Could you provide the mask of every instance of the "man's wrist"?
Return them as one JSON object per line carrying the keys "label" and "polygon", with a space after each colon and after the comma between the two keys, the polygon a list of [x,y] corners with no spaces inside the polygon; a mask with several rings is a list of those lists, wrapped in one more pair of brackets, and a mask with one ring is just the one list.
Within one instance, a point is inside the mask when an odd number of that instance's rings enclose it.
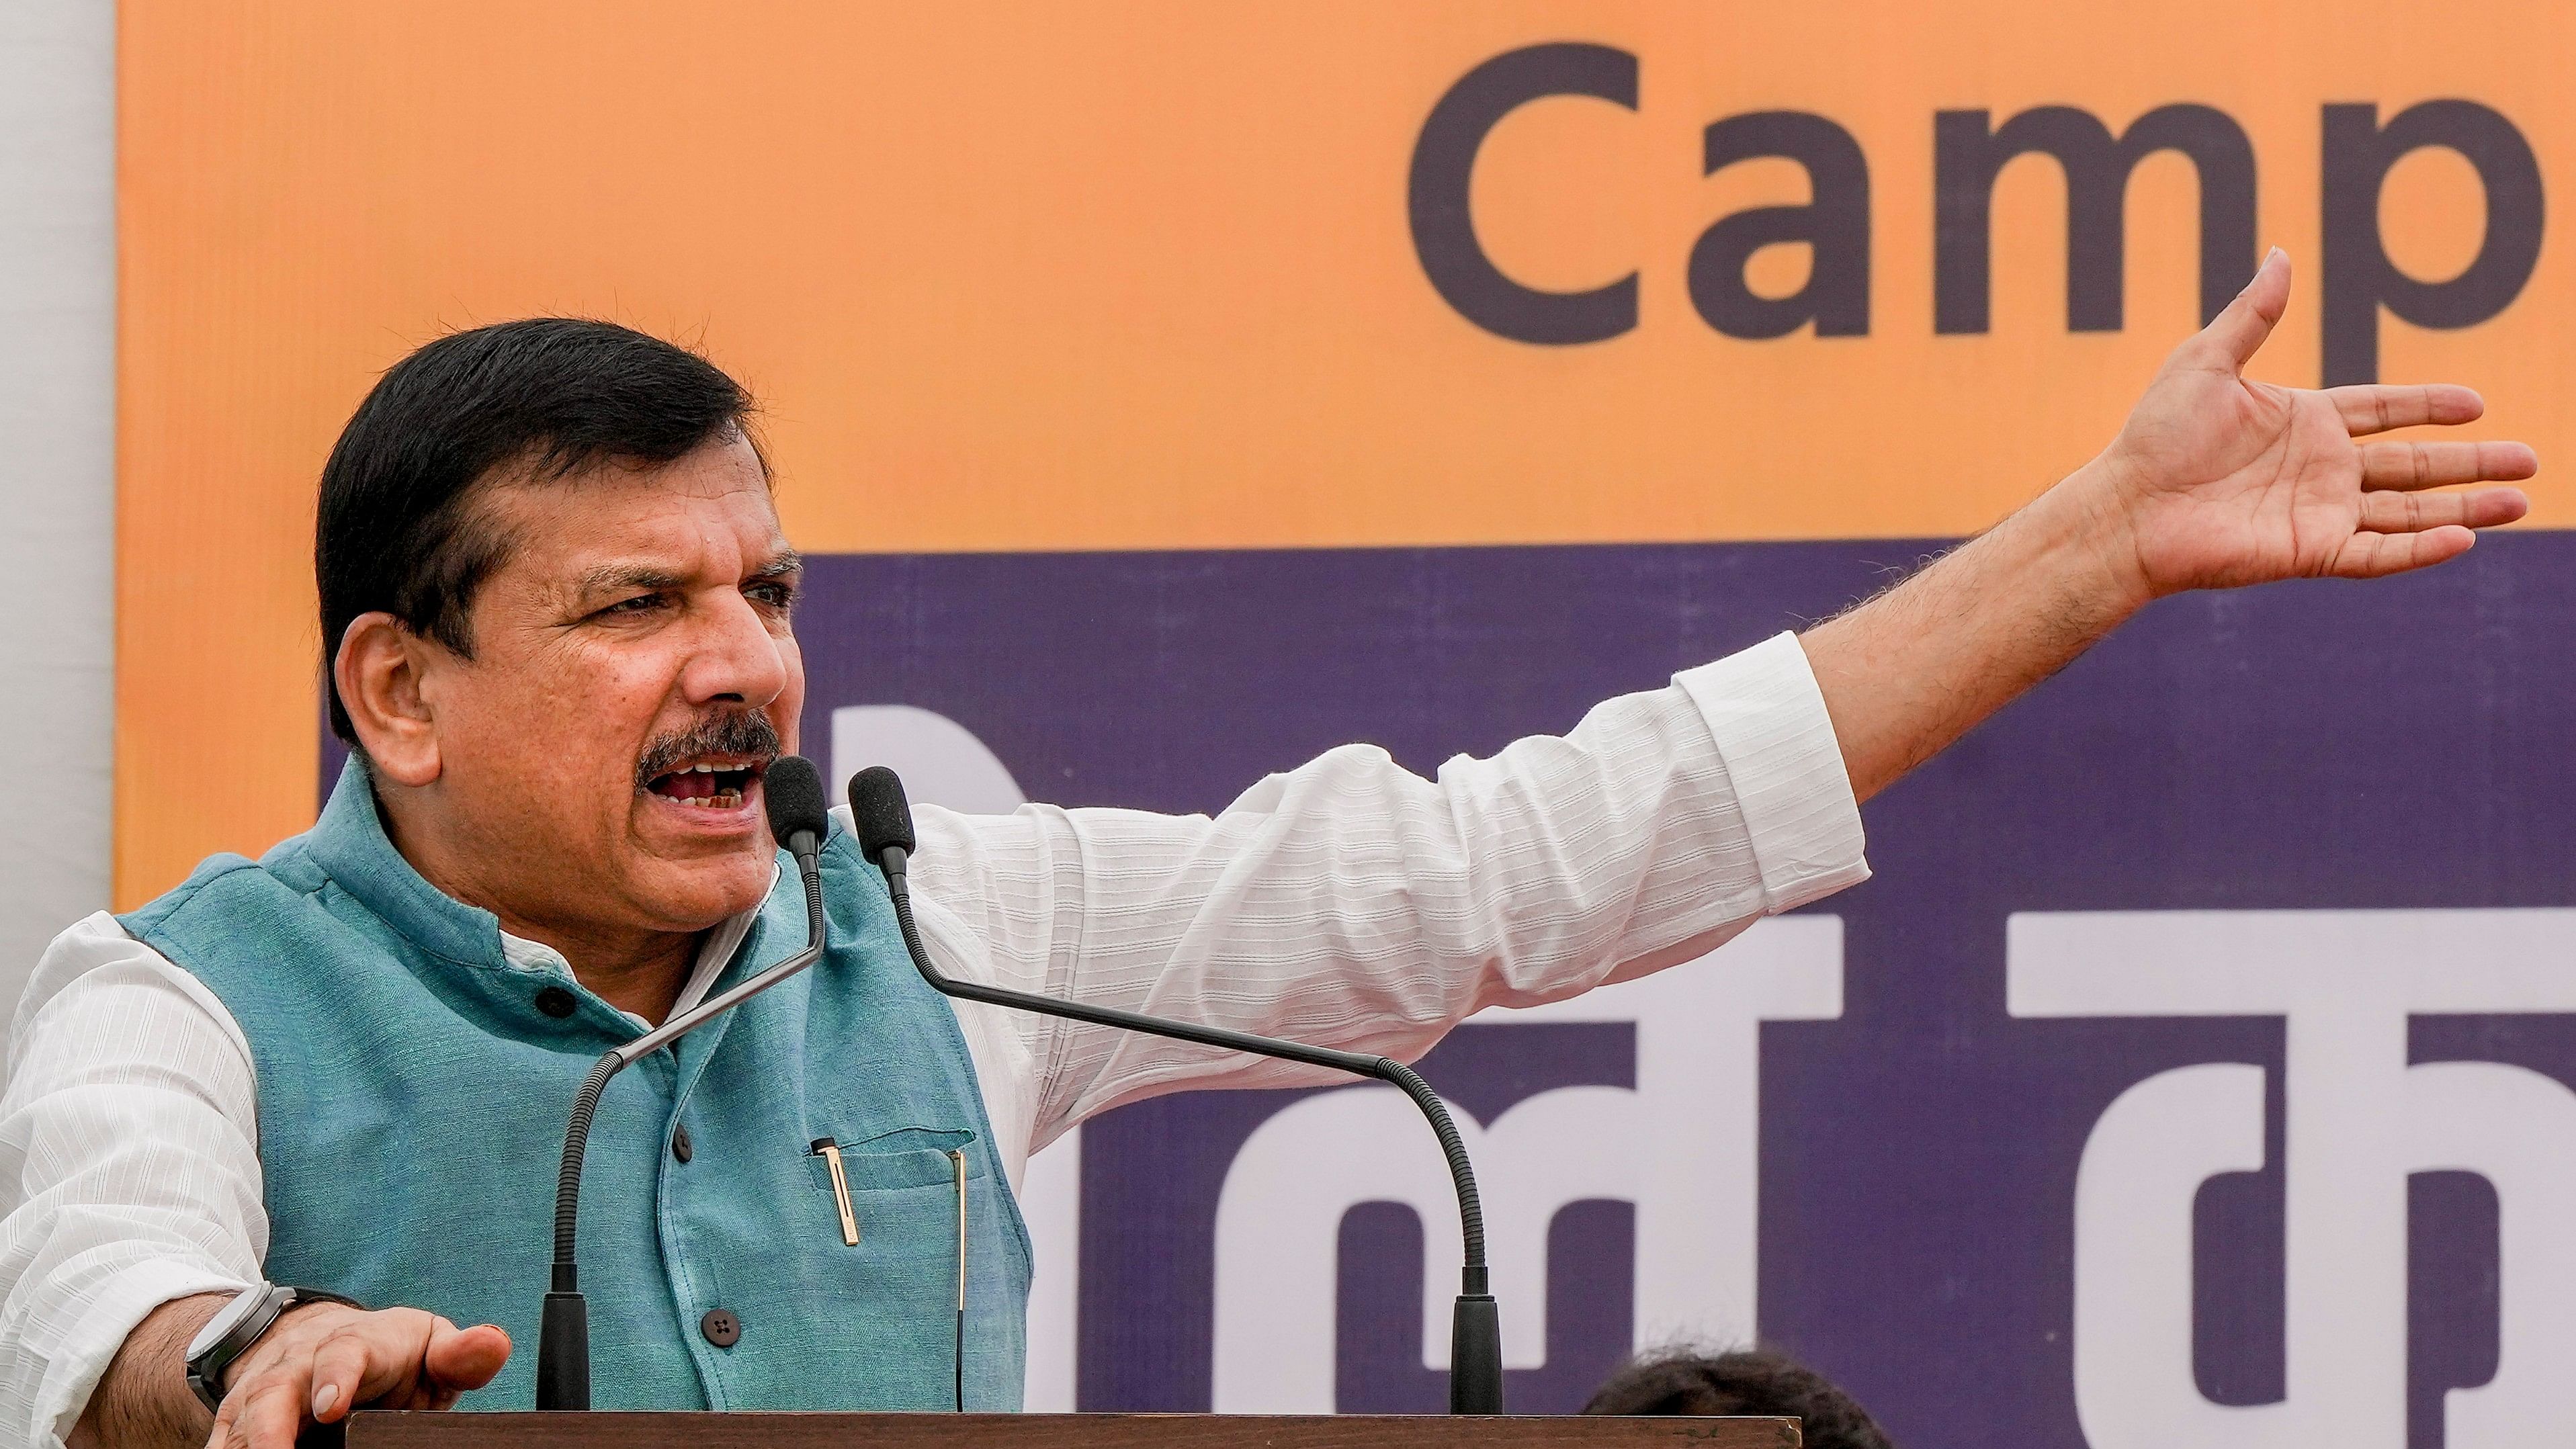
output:
{"label": "man's wrist", "polygon": [[2096,458],[2066,477],[2027,506],[2017,518],[2034,531],[2034,545],[2059,564],[2068,605],[2087,616],[2086,622],[2105,634],[2160,595],[2142,561],[2128,503],[2132,493],[2109,458]]}
{"label": "man's wrist", "polygon": [[363,1306],[350,1299],[325,1291],[262,1283],[247,1290],[212,1315],[189,1345],[184,1369],[189,1389],[212,1410],[230,1391],[239,1373],[260,1347],[287,1320],[308,1311],[327,1308],[364,1312]]}
{"label": "man's wrist", "polygon": [[210,1412],[216,1411],[228,1390],[230,1372],[294,1302],[292,1289],[260,1281],[236,1295],[207,1320],[184,1350],[183,1369],[186,1386]]}

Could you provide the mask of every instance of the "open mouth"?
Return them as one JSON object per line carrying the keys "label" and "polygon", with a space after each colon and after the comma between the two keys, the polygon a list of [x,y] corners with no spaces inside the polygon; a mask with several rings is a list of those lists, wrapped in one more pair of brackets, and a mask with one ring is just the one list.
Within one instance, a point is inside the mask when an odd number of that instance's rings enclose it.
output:
{"label": "open mouth", "polygon": [[638,791],[711,816],[743,811],[749,793],[769,763],[780,755],[782,742],[770,720],[754,710],[709,715],[685,729],[656,737],[640,754],[635,770]]}
{"label": "open mouth", "polygon": [[716,810],[740,809],[747,792],[762,770],[760,761],[697,760],[651,778],[645,784],[649,792],[683,806]]}

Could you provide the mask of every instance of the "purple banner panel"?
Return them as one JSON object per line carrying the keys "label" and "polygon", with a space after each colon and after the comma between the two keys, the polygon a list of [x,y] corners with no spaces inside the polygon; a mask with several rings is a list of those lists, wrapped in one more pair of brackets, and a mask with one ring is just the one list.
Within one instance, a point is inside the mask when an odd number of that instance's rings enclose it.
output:
{"label": "purple banner panel", "polygon": [[[1866,809],[1874,880],[1630,992],[1623,1006],[1473,1022],[1430,1055],[1425,1074],[1484,1132],[1503,1208],[1529,1222],[1506,1311],[1515,1410],[1568,1411],[1631,1345],[1682,1331],[1775,1341],[1844,1384],[1916,1449],[2245,1442],[2471,1446],[2572,1432],[2576,1233],[2576,916],[2576,886],[2576,534],[2491,537],[2468,560],[2417,578],[2171,599]],[[982,745],[997,798],[1212,813],[1261,777],[1353,740],[1381,745],[1413,770],[1573,724],[1591,703],[1840,610],[1940,545],[1863,543],[817,558],[800,626],[810,678],[806,749],[824,759],[842,721],[922,720]],[[1372,1196],[1376,1109],[1354,1091],[1180,1095],[1120,1110],[1081,1132],[1076,1397],[1084,1409],[1251,1408],[1270,1395],[1343,1411],[1437,1409],[1447,1269],[1456,1226],[1408,1186]],[[1313,1202],[1255,1200],[1287,1151],[1315,1161]],[[1595,1111],[1629,1151],[1592,1166],[1580,1126]],[[1383,1148],[1433,1158],[1427,1133]]]}

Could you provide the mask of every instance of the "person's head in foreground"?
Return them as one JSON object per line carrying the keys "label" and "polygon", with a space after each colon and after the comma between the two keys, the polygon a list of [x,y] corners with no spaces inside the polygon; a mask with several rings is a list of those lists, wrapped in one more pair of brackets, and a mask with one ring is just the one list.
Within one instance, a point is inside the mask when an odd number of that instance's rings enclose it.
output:
{"label": "person's head in foreground", "polygon": [[[383,375],[323,467],[314,553],[332,727],[356,752],[313,827],[254,860],[219,854],[154,902],[66,929],[31,978],[0,1115],[0,1160],[17,1163],[0,1235],[0,1442],[290,1449],[300,1428],[367,1406],[530,1408],[566,1110],[601,1054],[796,953],[808,933],[799,871],[782,869],[763,814],[763,772],[796,745],[805,671],[791,622],[800,562],[783,535],[744,388],[688,350],[606,322],[535,318],[433,341]],[[1563,997],[1700,959],[1752,924],[1867,878],[1859,805],[2162,595],[2296,577],[2369,578],[2442,562],[2527,507],[2514,488],[2445,488],[2531,476],[2537,459],[2518,443],[2359,439],[2397,428],[2474,422],[2477,395],[2446,385],[2292,390],[2242,376],[2291,295],[2277,252],[2212,324],[2178,346],[2110,445],[2011,516],[1869,603],[1593,708],[1573,728],[1415,777],[1378,750],[1333,749],[1207,817],[1041,807],[989,818],[924,809],[910,878],[923,952],[944,975],[1413,1060],[1484,1005]],[[915,973],[882,879],[835,826],[816,867],[831,926],[820,961],[617,1076],[599,1103],[579,1206],[593,1401],[603,1408],[1012,1409],[1021,1402],[1031,1261],[1014,1191],[1029,1154],[1099,1111],[1175,1089],[1282,1085],[1262,1062],[949,1001]],[[1672,1391],[1595,1402],[1798,1413],[1816,1445],[1843,1441],[1822,1382],[1755,1355],[1635,1371]],[[908,480],[870,475],[832,485],[890,492]]]}
{"label": "person's head in foreground", "polygon": [[1891,1440],[1859,1404],[1823,1376],[1777,1352],[1753,1349],[1719,1352],[1675,1346],[1638,1356],[1602,1384],[1581,1411],[1586,1415],[1792,1417],[1801,1421],[1803,1449],[1893,1449]]}

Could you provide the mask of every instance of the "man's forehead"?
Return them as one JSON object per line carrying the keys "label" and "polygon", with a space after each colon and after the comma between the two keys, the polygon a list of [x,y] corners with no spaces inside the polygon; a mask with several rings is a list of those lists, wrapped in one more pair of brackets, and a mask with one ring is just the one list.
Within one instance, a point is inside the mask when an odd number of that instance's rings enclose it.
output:
{"label": "man's forehead", "polygon": [[636,583],[668,584],[791,574],[798,569],[797,555],[784,536],[765,478],[757,472],[726,478],[726,470],[687,467],[686,459],[660,470],[604,470],[554,481],[504,485],[489,500],[497,524],[512,536],[511,571],[522,571],[544,585],[573,592]]}

